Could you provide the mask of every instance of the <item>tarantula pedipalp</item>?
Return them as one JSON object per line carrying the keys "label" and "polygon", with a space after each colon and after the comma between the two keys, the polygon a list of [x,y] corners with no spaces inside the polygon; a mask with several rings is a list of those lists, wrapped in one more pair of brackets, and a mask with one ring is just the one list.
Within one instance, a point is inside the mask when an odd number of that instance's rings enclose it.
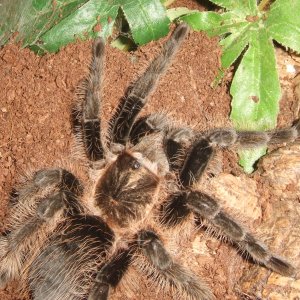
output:
{"label": "tarantula pedipalp", "polygon": [[[94,176],[84,184],[71,172],[61,168],[46,169],[38,171],[18,189],[11,201],[11,212],[5,232],[0,238],[0,281],[3,286],[10,280],[21,278],[34,299],[107,299],[110,293],[133,269],[155,283],[160,291],[169,290],[174,293],[174,297],[196,299],[214,299],[214,295],[204,283],[172,257],[174,251],[164,239],[168,230],[186,225],[194,219],[206,219],[218,234],[225,236],[259,263],[281,274],[291,276],[295,269],[282,259],[274,255],[235,220],[223,211],[217,201],[207,192],[203,192],[196,183],[204,175],[217,147],[228,147],[236,144],[246,148],[275,143],[291,142],[299,137],[300,123],[288,129],[265,132],[237,132],[232,129],[217,129],[204,134],[170,122],[162,114],[154,114],[137,119],[138,114],[145,104],[148,96],[187,33],[187,26],[181,23],[166,44],[161,53],[129,89],[111,121],[107,140],[103,139],[100,121],[101,100],[98,94],[102,78],[104,44],[101,39],[96,40],[93,49],[93,57],[89,75],[80,86],[78,100],[73,111],[74,131],[79,144],[79,149],[89,162]],[[133,283],[129,281],[128,290]]]}

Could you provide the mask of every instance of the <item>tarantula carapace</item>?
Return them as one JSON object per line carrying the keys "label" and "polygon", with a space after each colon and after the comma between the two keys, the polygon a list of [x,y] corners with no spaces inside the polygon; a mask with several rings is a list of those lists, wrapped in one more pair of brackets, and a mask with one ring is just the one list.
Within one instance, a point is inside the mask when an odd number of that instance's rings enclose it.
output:
{"label": "tarantula carapace", "polygon": [[177,228],[179,233],[184,226],[193,226],[203,220],[219,235],[225,237],[256,262],[285,276],[292,276],[295,271],[292,265],[268,250],[267,246],[258,240],[232,217],[223,211],[217,200],[207,191],[202,191],[198,182],[206,173],[218,147],[229,147],[235,145],[248,148],[295,141],[300,136],[300,122],[287,129],[261,132],[249,131],[238,132],[233,129],[217,129],[201,133],[170,120],[164,114],[152,114],[137,118],[160,77],[166,69],[179,46],[189,31],[187,25],[180,23],[163,47],[162,51],[152,62],[146,70],[127,91],[110,122],[107,136],[103,134],[99,116],[101,112],[101,97],[99,93],[102,78],[104,51],[104,42],[101,38],[95,39],[89,74],[79,86],[77,100],[72,111],[73,129],[78,148],[87,163],[85,173],[90,176],[78,176],[74,169],[52,168],[39,170],[13,191],[10,202],[10,213],[4,233],[0,237],[0,280],[1,286],[14,279],[20,280],[23,289],[34,299],[108,299],[116,286],[127,280],[125,298],[134,282],[126,279],[128,273],[144,275],[147,281],[156,285],[160,293],[172,293],[174,298],[211,300],[215,298],[208,285],[180,264],[180,259],[174,258],[174,249],[167,239],[167,233]]}

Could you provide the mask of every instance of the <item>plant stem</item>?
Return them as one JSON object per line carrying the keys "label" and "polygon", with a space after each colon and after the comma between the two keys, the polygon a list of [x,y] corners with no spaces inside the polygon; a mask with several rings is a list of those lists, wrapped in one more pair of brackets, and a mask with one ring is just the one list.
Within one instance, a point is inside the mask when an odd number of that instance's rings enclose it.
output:
{"label": "plant stem", "polygon": [[258,7],[259,11],[263,11],[269,4],[269,2],[272,0],[262,0],[259,5]]}
{"label": "plant stem", "polygon": [[176,1],[177,0],[165,0],[167,1],[163,1],[164,6],[167,7],[172,4],[172,3]]}

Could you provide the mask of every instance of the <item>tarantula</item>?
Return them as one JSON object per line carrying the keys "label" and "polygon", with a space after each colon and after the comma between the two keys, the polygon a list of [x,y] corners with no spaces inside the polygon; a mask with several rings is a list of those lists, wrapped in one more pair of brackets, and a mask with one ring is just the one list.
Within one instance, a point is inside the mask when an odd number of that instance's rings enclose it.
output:
{"label": "tarantula", "polygon": [[[33,299],[108,299],[113,289],[126,278],[126,273],[133,268],[137,274],[142,274],[162,292],[166,290],[178,298],[210,300],[215,298],[208,285],[173,258],[172,245],[163,240],[169,230],[193,225],[203,219],[219,235],[225,237],[259,264],[285,276],[292,276],[295,271],[293,266],[278,256],[270,252],[267,247],[244,228],[232,217],[223,211],[217,200],[212,197],[209,191],[203,191],[197,182],[205,175],[218,147],[229,147],[235,145],[248,148],[279,143],[294,142],[300,135],[300,122],[287,129],[261,132],[251,131],[238,132],[233,129],[217,129],[206,132],[198,132],[180,124],[176,126],[162,114],[152,114],[137,118],[159,78],[163,74],[188,32],[187,24],[179,24],[161,51],[146,70],[127,91],[110,122],[107,136],[101,130],[101,97],[99,93],[102,79],[105,42],[100,37],[94,41],[92,59],[88,75],[79,86],[77,100],[72,111],[73,130],[79,150],[88,162],[89,177],[83,186],[84,176],[75,176],[77,171],[58,167],[39,170],[12,192],[10,203],[10,215],[4,232],[0,237],[0,284],[4,287],[10,280],[18,279]],[[126,283],[129,290],[132,280]]]}

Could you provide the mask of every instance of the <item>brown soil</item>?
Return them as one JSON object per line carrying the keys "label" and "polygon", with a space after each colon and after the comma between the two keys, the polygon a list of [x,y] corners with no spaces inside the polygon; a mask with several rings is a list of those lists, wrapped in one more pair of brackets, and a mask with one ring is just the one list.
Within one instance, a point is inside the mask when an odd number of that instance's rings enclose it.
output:
{"label": "brown soil", "polygon": [[[71,144],[70,109],[74,96],[75,87],[86,72],[90,57],[91,42],[87,41],[67,46],[58,53],[39,57],[30,51],[11,44],[4,46],[0,52],[0,163],[0,227],[4,225],[10,190],[27,169],[38,169],[44,165],[53,166],[57,159],[71,154]],[[209,39],[204,33],[192,32],[176,57],[173,64],[161,81],[156,90],[150,98],[145,112],[166,111],[174,117],[201,129],[216,127],[229,126],[230,98],[228,91],[229,82],[225,80],[223,84],[214,89],[210,86],[218,71],[220,52],[217,39]],[[213,187],[219,189],[218,198],[226,197],[225,204],[228,209],[234,209],[248,226],[257,228],[260,223],[265,230],[256,230],[270,246],[274,244],[270,236],[280,234],[277,223],[277,214],[282,219],[295,220],[295,212],[299,217],[299,156],[300,150],[298,142],[288,153],[281,153],[281,170],[276,169],[272,174],[273,160],[265,162],[254,175],[245,176],[237,164],[237,155],[229,150],[224,154],[223,167],[219,176],[210,183]],[[264,275],[259,276],[257,269],[242,259],[232,247],[224,244],[214,238],[199,233],[188,245],[190,255],[187,264],[191,269],[205,277],[218,299],[242,299],[253,299],[245,295],[254,295],[263,299],[299,299],[300,291],[300,280],[275,279],[269,284],[270,272],[265,271]],[[161,48],[163,40],[139,48],[135,53],[125,53],[107,46],[104,92],[103,118],[107,121],[127,87]],[[299,65],[294,59],[278,50],[282,84],[284,90],[279,119],[279,126],[290,126],[299,111],[299,99],[294,94],[292,76],[286,73],[284,68],[287,60]],[[297,250],[286,251],[291,242],[287,233],[293,228],[297,229],[293,242],[299,241],[299,222],[292,221],[285,225],[284,246],[277,241],[272,249],[277,253],[287,256],[299,266],[299,254]],[[0,291],[0,299],[22,299],[15,291],[16,283]],[[200,9],[197,3],[187,0],[175,2],[179,6],[187,6]],[[289,176],[284,171],[285,161],[291,157],[296,159],[290,163]],[[279,286],[275,296],[265,293],[270,284],[273,288]],[[274,172],[287,180],[278,187]],[[153,299],[144,292],[140,299]],[[281,199],[287,200],[284,205],[277,205]],[[282,206],[289,213],[280,214]],[[246,278],[254,271],[257,277]],[[292,170],[296,163],[298,170]],[[278,161],[276,154],[274,160]]]}

